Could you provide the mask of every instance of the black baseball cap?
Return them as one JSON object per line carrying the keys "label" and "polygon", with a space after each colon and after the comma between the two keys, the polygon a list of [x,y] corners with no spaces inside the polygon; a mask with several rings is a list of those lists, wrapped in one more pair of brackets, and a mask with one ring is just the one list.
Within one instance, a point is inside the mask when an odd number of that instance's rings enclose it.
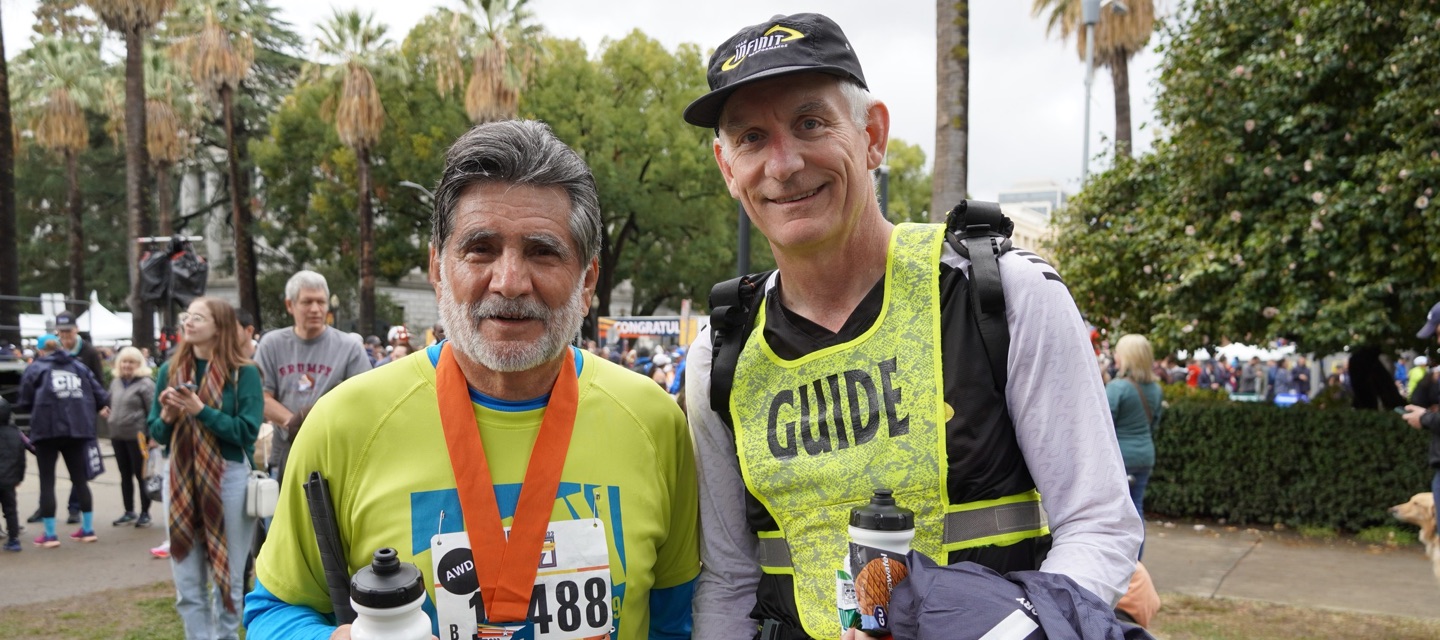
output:
{"label": "black baseball cap", "polygon": [[711,91],[692,102],[685,110],[683,116],[686,122],[696,126],[716,128],[726,99],[737,89],[749,83],[768,78],[800,72],[822,72],[853,80],[868,89],[859,60],[844,33],[834,21],[823,15],[812,13],[801,13],[788,16],[778,15],[765,22],[743,28],[719,47],[709,61],[707,80]]}
{"label": "black baseball cap", "polygon": [[66,311],[62,311],[55,316],[55,329],[76,329],[77,325],[75,316],[72,312]]}
{"label": "black baseball cap", "polygon": [[1438,326],[1440,326],[1440,303],[1436,303],[1431,309],[1428,314],[1426,323],[1416,335],[1417,338],[1428,339],[1434,335]]}

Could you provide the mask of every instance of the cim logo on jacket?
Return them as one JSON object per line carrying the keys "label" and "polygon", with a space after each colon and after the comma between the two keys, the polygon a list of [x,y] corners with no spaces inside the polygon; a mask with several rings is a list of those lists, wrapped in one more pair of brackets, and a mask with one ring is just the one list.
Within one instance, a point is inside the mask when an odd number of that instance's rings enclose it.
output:
{"label": "cim logo on jacket", "polygon": [[53,369],[50,376],[52,392],[56,398],[61,400],[80,399],[84,397],[84,383],[79,376],[72,372],[58,369]]}

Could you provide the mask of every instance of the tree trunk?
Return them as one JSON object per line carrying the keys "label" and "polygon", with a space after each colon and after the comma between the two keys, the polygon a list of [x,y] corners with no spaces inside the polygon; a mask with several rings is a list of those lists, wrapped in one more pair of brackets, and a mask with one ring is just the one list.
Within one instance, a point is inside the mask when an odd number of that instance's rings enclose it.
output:
{"label": "tree trunk", "polygon": [[248,190],[242,179],[237,148],[233,93],[233,88],[223,85],[218,94],[222,103],[224,123],[227,139],[228,176],[231,195],[232,224],[235,244],[235,275],[240,306],[247,311],[258,321],[260,314],[256,276],[255,254],[251,230],[251,217],[247,199]]}
{"label": "tree trunk", "polygon": [[250,190],[253,183],[253,171],[248,153],[248,141],[250,137],[243,120],[237,116],[233,122],[238,172],[240,180],[234,191],[237,195],[242,216],[247,221],[247,241],[245,245],[249,263],[248,276],[251,286],[251,298],[249,303],[254,307],[252,314],[256,323],[257,336],[263,329],[258,288],[258,263],[253,232],[254,218]]}
{"label": "tree trunk", "polygon": [[937,66],[936,143],[929,219],[934,222],[943,221],[946,213],[967,196],[968,150],[968,0],[937,0]]}
{"label": "tree trunk", "polygon": [[157,216],[158,220],[157,231],[157,236],[169,236],[173,234],[173,215],[174,197],[171,184],[171,173],[172,163],[166,162],[156,163],[155,169],[157,200]]}
{"label": "tree trunk", "polygon": [[[0,296],[19,296],[19,273],[17,219],[14,183],[14,142],[8,83],[8,65],[6,61],[2,27],[0,30]],[[18,302],[0,297],[0,333],[0,340],[20,345],[19,310]]]}
{"label": "tree trunk", "polygon": [[78,152],[68,151],[63,154],[66,170],[67,194],[67,208],[70,224],[69,267],[71,298],[77,300],[84,300],[88,298],[85,285],[85,246],[83,228],[81,193],[78,174]]}
{"label": "tree trunk", "polygon": [[135,239],[150,235],[148,159],[144,81],[143,35],[141,27],[134,26],[124,32],[126,44],[125,79],[125,119],[126,205],[128,217],[127,266],[130,288],[127,304],[132,314],[132,341],[135,346],[148,348],[154,345],[154,328],[149,306],[141,299],[139,267],[141,248]]}
{"label": "tree trunk", "polygon": [[371,203],[371,170],[368,149],[361,146],[356,149],[358,165],[359,191],[357,214],[359,222],[360,261],[359,269],[360,277],[359,314],[357,331],[364,335],[376,334],[375,313],[376,300],[375,293],[375,244],[373,232],[373,211]]}
{"label": "tree trunk", "polygon": [[1110,65],[1114,95],[1116,128],[1115,126],[1116,156],[1131,157],[1132,141],[1130,98],[1128,84],[1128,62],[1129,52],[1119,50]]}

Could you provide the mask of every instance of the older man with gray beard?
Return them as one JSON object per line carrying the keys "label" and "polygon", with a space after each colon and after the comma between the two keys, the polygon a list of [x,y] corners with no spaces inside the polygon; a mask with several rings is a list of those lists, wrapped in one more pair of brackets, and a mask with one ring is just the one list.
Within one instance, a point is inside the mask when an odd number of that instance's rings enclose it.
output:
{"label": "older man with gray beard", "polygon": [[[598,198],[590,172],[578,155],[539,122],[511,121],[477,126],[451,146],[436,194],[429,267],[448,341],[344,383],[314,405],[288,462],[301,475],[318,472],[329,480],[350,574],[369,564],[376,549],[389,547],[422,570],[433,634],[444,639],[503,633],[536,638],[615,636],[623,640],[689,637],[691,590],[699,572],[696,477],[690,434],[677,405],[650,381],[570,345],[588,309],[597,279],[601,228]],[[349,627],[336,625],[301,486],[288,483],[257,567],[257,587],[247,598],[245,621],[249,638],[349,638]]]}

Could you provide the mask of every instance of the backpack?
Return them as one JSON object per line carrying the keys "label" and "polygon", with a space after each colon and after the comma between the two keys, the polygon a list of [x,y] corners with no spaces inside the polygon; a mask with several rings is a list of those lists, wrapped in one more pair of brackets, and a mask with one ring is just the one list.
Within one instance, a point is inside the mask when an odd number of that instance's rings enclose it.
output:
{"label": "backpack", "polygon": [[[964,200],[946,215],[946,240],[955,251],[971,261],[971,306],[981,332],[997,390],[1003,394],[1006,385],[1009,336],[1005,315],[1006,307],[998,263],[999,257],[1012,249],[1011,236],[1015,224],[1001,212],[998,203]],[[714,285],[709,296],[712,361],[710,385],[710,407],[733,429],[729,403],[738,358],[750,333],[763,296],[763,287],[772,270],[742,276]]]}

